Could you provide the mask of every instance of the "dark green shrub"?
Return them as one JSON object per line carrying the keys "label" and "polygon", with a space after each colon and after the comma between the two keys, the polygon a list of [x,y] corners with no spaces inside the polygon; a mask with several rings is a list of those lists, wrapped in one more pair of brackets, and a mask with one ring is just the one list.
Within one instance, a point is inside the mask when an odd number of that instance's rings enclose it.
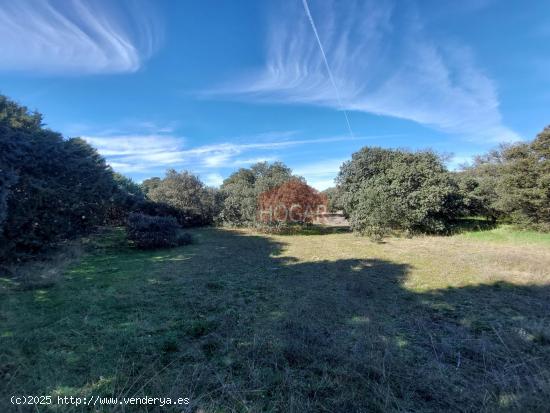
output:
{"label": "dark green shrub", "polygon": [[106,215],[117,189],[111,170],[97,151],[80,138],[64,140],[61,135],[43,127],[40,114],[34,113],[0,95],[0,260],[14,260],[26,258],[57,242],[83,234],[106,222]]}
{"label": "dark green shrub", "polygon": [[132,179],[116,172],[112,174],[117,187],[116,193],[113,197],[112,205],[107,209],[107,224],[115,226],[121,226],[125,224],[129,213],[134,212],[138,204],[145,201],[145,195],[140,185],[136,184]]}
{"label": "dark green shrub", "polygon": [[214,221],[214,216],[217,212],[218,208],[216,204],[217,200],[217,190],[213,188],[209,188],[205,187],[198,177],[186,171],[178,172],[170,168],[163,179],[154,178],[150,179],[145,187],[147,188],[147,197],[154,202],[167,205],[181,212],[183,219],[178,221],[183,227],[192,227],[212,224]]}
{"label": "dark green shrub", "polygon": [[178,246],[180,241],[178,234],[179,226],[175,218],[169,217],[152,216],[138,213],[132,213],[128,216],[126,229],[128,238],[137,248],[142,249],[168,248]]}
{"label": "dark green shrub", "polygon": [[461,202],[458,187],[447,171],[441,159],[435,154],[429,151],[417,152],[366,147],[352,155],[352,160],[344,163],[337,178],[339,186],[340,198],[353,230],[378,239],[394,230],[410,232],[443,233],[448,231],[461,211]]}
{"label": "dark green shrub", "polygon": [[149,200],[145,200],[140,202],[139,202],[133,207],[132,212],[140,213],[153,216],[166,217],[171,217],[175,218],[178,224],[182,227],[187,228],[202,225],[202,220],[200,216],[191,210],[185,209],[180,209],[162,202],[156,202]]}
{"label": "dark green shrub", "polygon": [[514,222],[526,228],[532,228],[544,231],[550,231],[550,126],[544,129],[534,140],[528,143],[520,143],[506,147],[502,152],[503,161],[501,168],[500,181],[497,189],[499,196],[499,206]]}

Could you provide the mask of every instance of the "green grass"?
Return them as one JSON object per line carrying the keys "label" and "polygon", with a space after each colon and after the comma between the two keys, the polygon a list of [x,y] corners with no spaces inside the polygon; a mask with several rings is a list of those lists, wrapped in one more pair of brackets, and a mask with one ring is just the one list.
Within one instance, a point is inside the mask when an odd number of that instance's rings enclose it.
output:
{"label": "green grass", "polygon": [[545,233],[527,230],[519,230],[510,225],[504,225],[487,230],[474,231],[461,234],[463,239],[516,244],[538,244],[548,246],[550,246],[550,233]]}
{"label": "green grass", "polygon": [[[170,250],[139,252],[127,246],[120,230],[104,234],[94,242],[92,250],[74,262],[55,283],[38,283],[34,289],[5,278],[0,284],[0,411],[17,411],[7,400],[11,394],[109,396],[190,397],[191,403],[185,411],[221,412],[392,411],[546,411],[550,403],[550,251],[546,236],[516,234],[509,228],[444,237],[393,238],[378,244],[342,231],[310,231],[305,235],[270,235],[207,228],[192,231],[195,244]],[[62,408],[51,406],[38,411],[145,411],[144,407]],[[182,407],[148,407],[148,411],[181,411]]]}

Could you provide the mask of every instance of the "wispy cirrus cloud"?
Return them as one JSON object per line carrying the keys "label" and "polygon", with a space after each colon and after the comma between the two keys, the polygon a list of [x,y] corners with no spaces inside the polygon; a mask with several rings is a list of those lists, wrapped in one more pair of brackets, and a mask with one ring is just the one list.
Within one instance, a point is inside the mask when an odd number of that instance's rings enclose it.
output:
{"label": "wispy cirrus cloud", "polygon": [[[310,2],[311,15],[314,19],[322,49],[322,54],[307,16],[300,2],[283,4],[286,10],[276,13],[268,33],[265,65],[251,74],[205,93],[206,95],[227,96],[254,101],[311,104],[407,119],[439,130],[479,141],[502,141],[518,139],[518,135],[504,124],[499,108],[499,100],[495,83],[477,64],[472,49],[457,42],[429,37],[419,12],[410,4],[370,0],[359,2]],[[333,82],[328,74],[323,54],[325,54],[332,73]]]}
{"label": "wispy cirrus cloud", "polygon": [[87,74],[133,72],[139,69],[157,48],[162,36],[159,22],[150,4],[140,1],[128,2],[66,0],[62,1],[0,0],[0,70],[61,74]]}
{"label": "wispy cirrus cloud", "polygon": [[232,164],[232,166],[239,167],[244,167],[252,165],[257,163],[264,162],[273,162],[278,160],[278,156],[264,156],[260,157],[241,159],[235,159]]}
{"label": "wispy cirrus cloud", "polygon": [[160,154],[168,154],[178,151],[184,143],[184,138],[168,135],[153,134],[149,135],[126,135],[104,136],[83,136],[83,138],[96,148],[104,156],[134,157],[145,156],[152,158]]}
{"label": "wispy cirrus cloud", "polygon": [[324,144],[380,138],[382,136],[359,136],[352,138],[348,136],[337,136],[312,139],[287,138],[295,133],[279,132],[261,133],[255,136],[248,136],[247,141],[235,143],[233,139],[213,144],[194,146],[188,145],[188,139],[172,134],[155,133],[143,135],[136,134],[120,135],[87,135],[81,136],[98,150],[115,170],[124,173],[158,173],[168,168],[187,169],[194,171],[210,171],[214,173],[221,168],[232,168],[250,165],[257,162],[278,160],[277,151],[302,146]]}

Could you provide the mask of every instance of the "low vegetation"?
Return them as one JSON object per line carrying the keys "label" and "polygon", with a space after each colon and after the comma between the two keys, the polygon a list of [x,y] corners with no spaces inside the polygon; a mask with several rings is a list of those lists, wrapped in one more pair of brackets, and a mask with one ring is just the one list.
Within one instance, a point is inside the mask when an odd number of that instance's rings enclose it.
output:
{"label": "low vegetation", "polygon": [[117,229],[94,238],[94,249],[64,271],[61,281],[32,290],[19,288],[17,280],[3,278],[0,293],[0,347],[1,403],[8,394],[143,396],[190,397],[189,411],[429,411],[545,411],[550,393],[550,259],[549,238],[530,238],[530,244],[513,238],[525,236],[507,228],[447,237],[389,238],[382,244],[344,232],[287,236],[259,235],[246,231],[207,228],[190,230],[197,242],[185,247],[161,251],[137,251],[126,243],[123,232]]}
{"label": "low vegetation", "polygon": [[131,213],[128,218],[126,228],[127,238],[131,241],[133,245],[140,249],[150,249],[169,248],[190,243],[190,238],[188,234],[181,234],[179,225],[174,217],[167,217],[153,216],[137,213]]}

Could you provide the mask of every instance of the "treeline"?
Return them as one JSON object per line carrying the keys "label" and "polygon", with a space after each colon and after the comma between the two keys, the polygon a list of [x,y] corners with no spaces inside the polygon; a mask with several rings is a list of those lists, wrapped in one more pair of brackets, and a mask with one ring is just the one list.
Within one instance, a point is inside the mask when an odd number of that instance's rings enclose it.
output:
{"label": "treeline", "polygon": [[480,215],[494,221],[508,221],[524,228],[530,228],[546,231],[550,231],[550,126],[539,133],[533,141],[508,145],[503,145],[487,154],[476,158],[473,165],[456,174],[456,178],[468,212],[472,215]]}
{"label": "treeline", "polygon": [[289,168],[280,163],[260,163],[249,169],[241,169],[225,181],[221,189],[206,187],[197,176],[185,171],[168,170],[163,178],[146,179],[141,185],[122,175],[114,172],[96,150],[80,138],[65,139],[58,133],[44,127],[41,114],[32,111],[0,95],[0,262],[17,261],[31,257],[65,240],[86,234],[99,226],[125,225],[129,240],[136,246],[142,248],[168,247],[188,243],[190,238],[178,230],[195,226],[218,224],[237,226],[253,225],[256,219],[259,195],[287,181],[298,180],[305,185],[302,178],[293,176]]}
{"label": "treeline", "polygon": [[[312,215],[303,215],[306,210],[311,212],[319,205],[325,205],[332,210],[343,210],[354,231],[377,239],[395,231],[410,233],[447,234],[457,229],[465,217],[482,217],[493,223],[500,222],[513,223],[521,227],[546,231],[550,229],[550,129],[546,128],[533,141],[503,146],[475,159],[474,164],[458,172],[448,171],[441,156],[431,151],[412,151],[371,147],[362,148],[343,164],[336,179],[336,186],[320,194],[282,163],[260,163],[236,171],[225,180],[219,189],[205,187],[197,177],[187,172],[168,171],[163,179],[156,177],[144,181],[140,187],[142,196],[149,202],[171,208],[165,215],[183,215],[177,220],[184,226],[213,224],[240,227],[259,227],[263,229],[269,224],[295,222],[295,217],[302,224],[311,222]],[[296,206],[302,209],[289,211]]]}
{"label": "treeline", "polygon": [[[180,174],[170,171],[159,187],[151,191],[150,196],[137,184],[130,179],[113,172],[96,150],[80,138],[64,139],[60,134],[45,128],[42,123],[42,116],[0,95],[0,263],[21,260],[35,255],[62,241],[86,234],[98,226],[109,225],[132,225],[128,232],[136,239],[136,245],[151,247],[188,243],[188,237],[180,235],[174,228],[166,230],[167,226],[182,228],[212,223],[217,212],[214,208],[217,191],[207,188],[195,177],[186,173]],[[178,190],[178,201],[169,195],[172,190]]]}
{"label": "treeline", "polygon": [[[185,171],[168,170],[164,178],[155,177],[138,184],[128,178],[113,172],[96,150],[79,138],[67,139],[43,126],[41,116],[0,95],[0,261],[17,260],[39,252],[58,242],[87,233],[99,225],[127,225],[127,232],[134,245],[149,248],[179,245],[189,242],[189,237],[181,234],[179,228],[206,225],[251,226],[266,225],[297,216],[300,223],[311,223],[311,216],[303,213],[323,203],[333,210],[342,210],[348,218],[354,231],[374,237],[381,237],[393,231],[413,233],[447,233],[456,227],[458,220],[466,216],[484,217],[494,222],[511,222],[526,228],[550,231],[550,128],[546,128],[531,142],[504,146],[476,159],[473,165],[459,172],[448,172],[440,155],[427,151],[412,151],[366,147],[353,154],[351,159],[342,165],[335,187],[320,194],[282,163],[260,163],[236,171],[225,180],[219,189],[205,186],[197,176]],[[267,209],[284,205],[286,213],[265,214]]]}
{"label": "treeline", "polygon": [[473,164],[458,172],[448,172],[440,156],[430,151],[411,151],[366,147],[353,154],[351,160],[344,163],[336,180],[337,186],[327,191],[330,208],[344,210],[354,230],[370,236],[379,237],[396,230],[412,233],[448,233],[456,228],[458,219],[465,217],[483,217],[494,223],[498,221],[512,223],[522,228],[544,231],[550,231],[550,127],[546,127],[533,141],[503,145],[485,155],[477,157]]}

